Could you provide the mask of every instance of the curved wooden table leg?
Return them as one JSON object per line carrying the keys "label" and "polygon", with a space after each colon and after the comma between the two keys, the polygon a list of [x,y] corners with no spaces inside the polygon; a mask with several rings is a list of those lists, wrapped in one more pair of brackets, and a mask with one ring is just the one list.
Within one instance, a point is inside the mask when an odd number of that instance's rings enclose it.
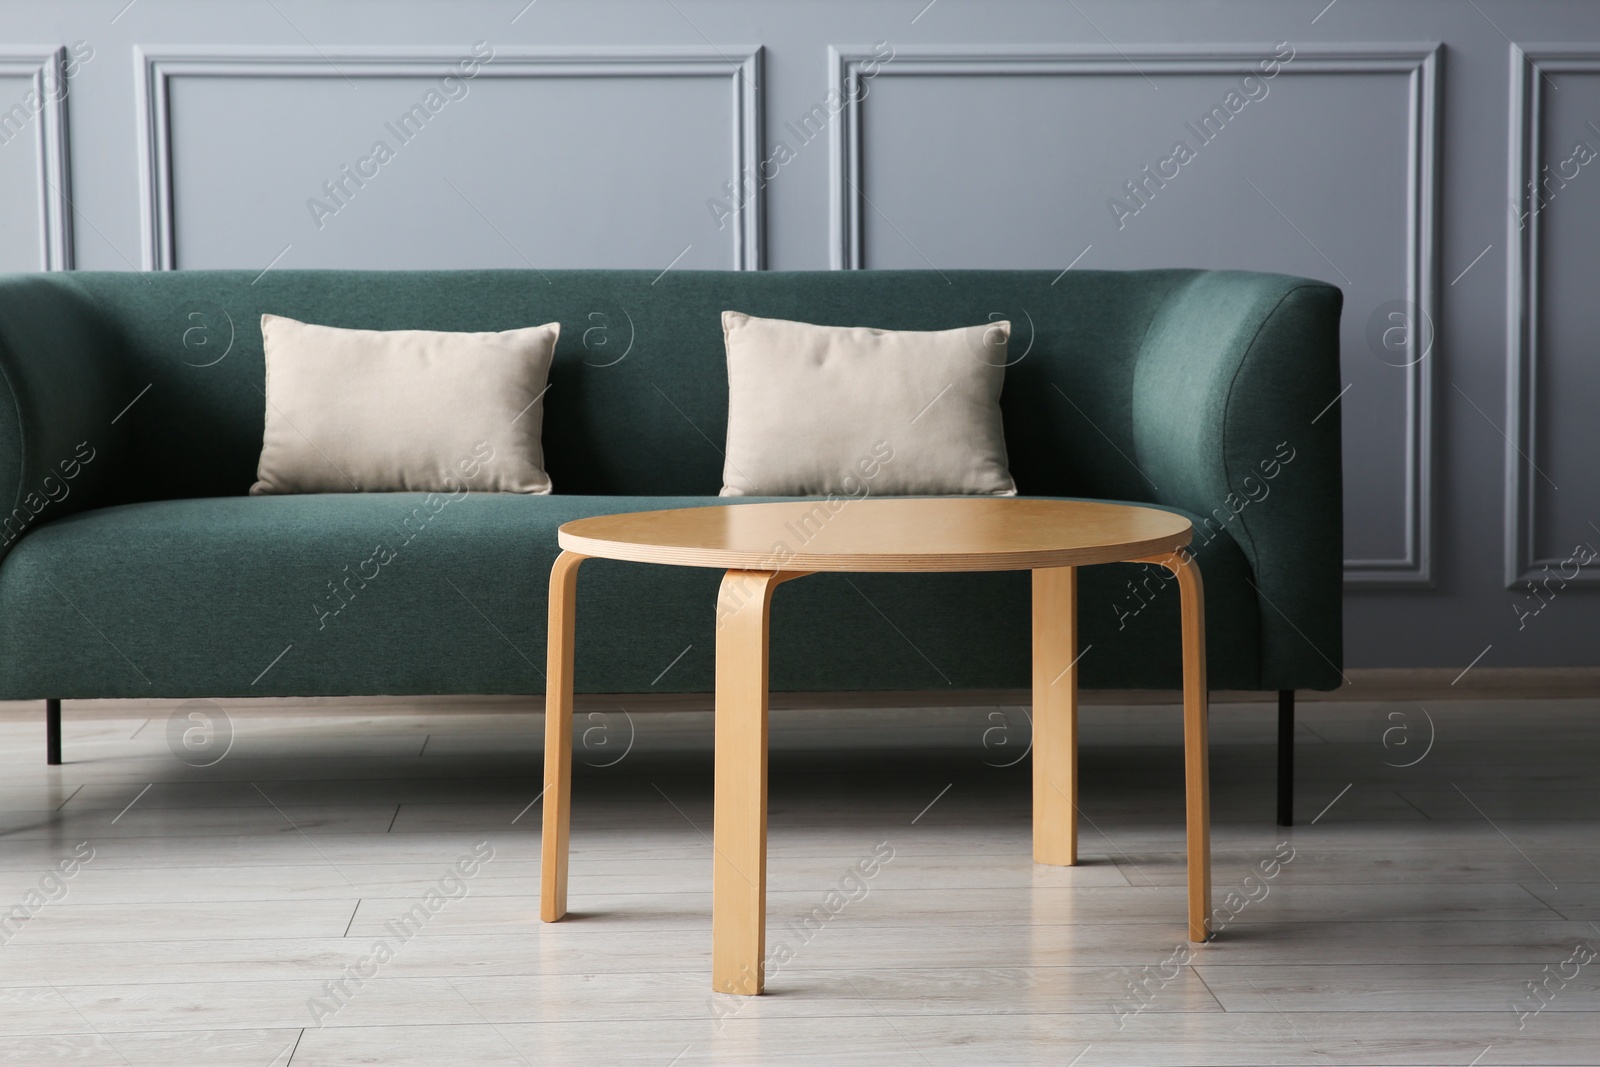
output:
{"label": "curved wooden table leg", "polygon": [[1077,594],[1076,567],[1040,568],[1032,571],[1033,821],[1033,857],[1036,864],[1075,865],[1077,860],[1077,767],[1078,713],[1076,662],[1077,658]]}
{"label": "curved wooden table leg", "polygon": [[557,558],[551,571],[548,610],[545,747],[541,857],[541,891],[540,914],[542,921],[555,922],[566,915],[570,812],[576,588],[578,567],[587,557],[564,550]]}
{"label": "curved wooden table leg", "polygon": [[1211,880],[1209,825],[1208,711],[1203,585],[1198,565],[1186,549],[1173,554],[1130,561],[1156,564],[1174,573],[1180,587],[1183,652],[1185,764],[1186,771],[1189,910],[1189,940],[1202,943],[1210,938]]}
{"label": "curved wooden table leg", "polygon": [[769,626],[771,594],[779,583],[803,576],[801,572],[728,570],[722,581],[717,605],[714,784],[713,957],[713,990],[722,993],[757,995],[763,991],[766,900],[766,854]]}

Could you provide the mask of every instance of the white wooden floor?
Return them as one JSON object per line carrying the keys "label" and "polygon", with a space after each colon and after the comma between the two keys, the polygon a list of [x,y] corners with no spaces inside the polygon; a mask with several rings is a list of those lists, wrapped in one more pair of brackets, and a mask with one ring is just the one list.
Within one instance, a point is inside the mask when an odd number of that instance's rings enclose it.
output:
{"label": "white wooden floor", "polygon": [[0,910],[0,1037],[0,1061],[32,1064],[393,1065],[996,1064],[1600,1064],[1600,891],[1600,700],[1303,705],[1298,827],[1272,825],[1272,709],[1261,704],[1213,708],[1216,902],[1238,889],[1237,916],[1210,945],[1184,947],[1180,734],[1177,708],[1088,708],[1083,733],[1083,866],[1055,870],[1030,863],[1026,720],[1018,709],[773,713],[769,953],[789,948],[759,1000],[709,992],[710,714],[655,712],[580,720],[569,921],[537,922],[540,716],[502,703],[223,704],[213,729],[172,702],[67,704],[64,767],[45,767],[41,705],[0,705]]}

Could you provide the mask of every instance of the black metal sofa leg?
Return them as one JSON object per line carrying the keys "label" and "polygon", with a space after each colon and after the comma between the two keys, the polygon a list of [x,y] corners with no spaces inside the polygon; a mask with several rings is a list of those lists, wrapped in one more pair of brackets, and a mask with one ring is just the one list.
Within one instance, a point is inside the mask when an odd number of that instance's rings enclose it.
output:
{"label": "black metal sofa leg", "polygon": [[48,698],[45,702],[46,708],[47,745],[47,764],[52,765],[62,764],[61,749],[61,700]]}
{"label": "black metal sofa leg", "polygon": [[1284,827],[1293,826],[1295,698],[1294,690],[1279,690],[1278,695],[1277,805],[1277,824]]}

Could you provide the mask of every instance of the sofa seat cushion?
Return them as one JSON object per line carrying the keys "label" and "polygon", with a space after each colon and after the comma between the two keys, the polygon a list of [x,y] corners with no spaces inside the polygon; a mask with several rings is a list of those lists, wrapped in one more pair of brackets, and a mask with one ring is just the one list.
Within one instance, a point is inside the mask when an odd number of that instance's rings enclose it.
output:
{"label": "sofa seat cushion", "polygon": [[[726,503],[716,497],[328,494],[190,499],[132,504],[74,514],[26,533],[0,566],[0,699],[510,693],[543,692],[547,582],[560,524],[595,514]],[[818,575],[782,586],[774,602],[771,679],[774,690],[957,689],[1029,686],[1029,585],[1026,573],[926,575]],[[596,560],[585,563],[579,579],[577,686],[586,692],[692,692],[712,689],[718,572]],[[1180,679],[1177,585],[1140,565],[1085,568],[1080,583],[1084,686],[1175,687]],[[1249,688],[1258,684],[1260,614],[1243,555],[1227,535],[1218,535],[1197,552],[1208,594],[1208,644],[1213,688]]]}

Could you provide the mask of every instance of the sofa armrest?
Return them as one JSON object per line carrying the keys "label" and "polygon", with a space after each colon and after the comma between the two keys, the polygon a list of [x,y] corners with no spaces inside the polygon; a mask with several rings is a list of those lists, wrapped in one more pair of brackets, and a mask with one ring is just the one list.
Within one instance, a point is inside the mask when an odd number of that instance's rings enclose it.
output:
{"label": "sofa armrest", "polygon": [[0,275],[0,556],[7,552],[27,529],[71,513],[114,502],[114,460],[120,452],[120,432],[113,421],[137,390],[129,391],[113,370],[106,333],[90,299],[70,279],[57,275]]}
{"label": "sofa armrest", "polygon": [[1261,689],[1336,688],[1342,681],[1342,473],[1339,396],[1339,319],[1343,294],[1331,285],[1283,276],[1203,271],[1175,288],[1153,320],[1136,364],[1133,394],[1134,459],[1155,488],[1157,501],[1207,517],[1195,537],[1232,536],[1252,568],[1261,618]]}

